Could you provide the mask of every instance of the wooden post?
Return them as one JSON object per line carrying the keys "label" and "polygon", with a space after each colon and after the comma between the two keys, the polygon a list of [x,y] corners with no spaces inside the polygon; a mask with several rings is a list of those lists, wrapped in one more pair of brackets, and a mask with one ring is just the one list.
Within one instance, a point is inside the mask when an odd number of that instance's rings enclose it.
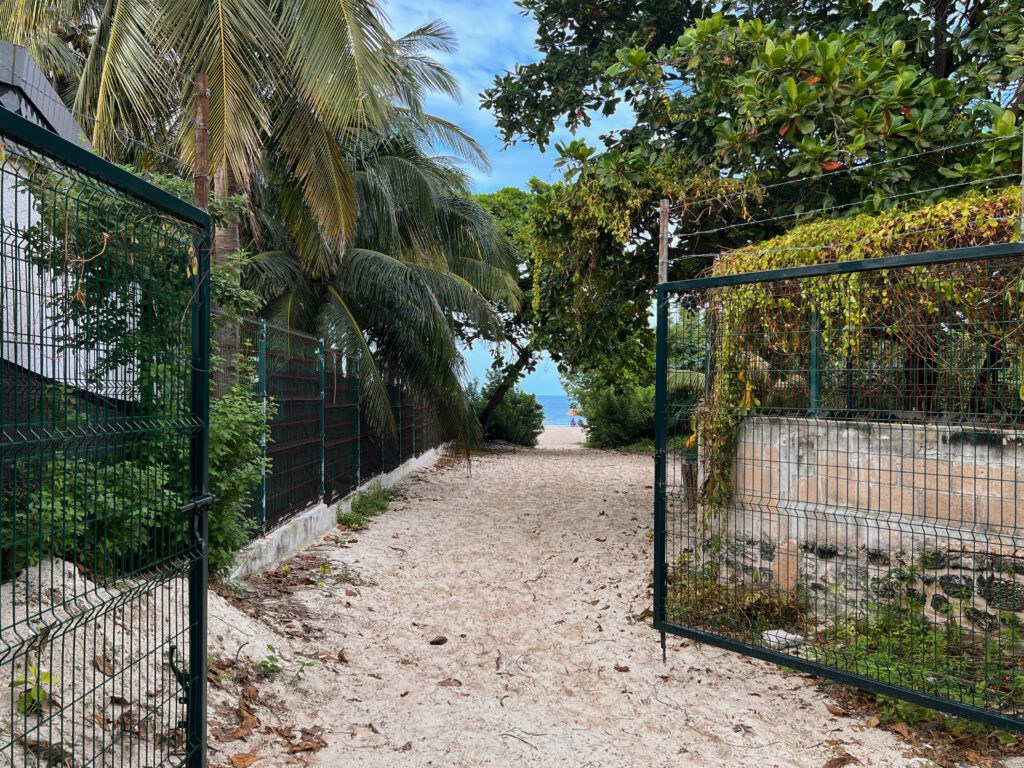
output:
{"label": "wooden post", "polygon": [[196,120],[195,153],[194,186],[195,205],[203,210],[209,211],[210,178],[209,169],[209,97],[208,76],[204,73],[198,73],[195,78]]}
{"label": "wooden post", "polygon": [[669,234],[668,230],[669,214],[669,203],[667,199],[662,199],[660,203],[659,255],[658,276],[658,283],[660,284],[668,282],[668,246]]}

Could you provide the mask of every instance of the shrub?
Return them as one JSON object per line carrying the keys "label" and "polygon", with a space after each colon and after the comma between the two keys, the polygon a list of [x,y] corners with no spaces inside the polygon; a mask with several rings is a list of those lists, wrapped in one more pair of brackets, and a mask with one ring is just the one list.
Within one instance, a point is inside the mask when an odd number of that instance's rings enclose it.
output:
{"label": "shrub", "polygon": [[[507,392],[495,411],[483,435],[485,440],[502,440],[531,448],[536,446],[538,437],[543,431],[544,412],[542,407],[537,401],[535,395],[514,387]],[[478,417],[482,413],[491,394],[500,382],[499,376],[492,370],[484,387],[478,391],[478,385],[474,386],[471,392]]]}
{"label": "shrub", "polygon": [[251,494],[260,481],[264,469],[269,470],[271,461],[262,455],[261,439],[269,438],[269,424],[276,408],[272,402],[267,403],[265,420],[262,401],[252,392],[253,363],[244,354],[238,354],[231,365],[232,377],[227,391],[211,397],[210,413],[209,478],[210,491],[216,499],[209,515],[209,573],[223,574],[234,563],[236,554],[248,543],[255,522],[248,514],[252,499]]}
{"label": "shrub", "polygon": [[589,444],[595,447],[614,448],[654,441],[654,386],[634,386],[618,388],[611,386],[601,386],[577,393],[586,421],[585,428]]}

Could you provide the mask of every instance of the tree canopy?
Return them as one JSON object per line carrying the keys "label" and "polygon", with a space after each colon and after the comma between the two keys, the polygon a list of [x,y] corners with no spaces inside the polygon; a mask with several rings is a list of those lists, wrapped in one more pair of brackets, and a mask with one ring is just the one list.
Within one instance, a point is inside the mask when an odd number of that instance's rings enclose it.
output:
{"label": "tree canopy", "polygon": [[[600,149],[578,140],[557,146],[564,182],[538,186],[533,233],[539,338],[565,370],[613,365],[626,380],[649,365],[652,335],[649,311],[657,263],[658,199],[673,200],[670,277],[678,280],[706,268],[717,253],[776,235],[809,218],[838,217],[935,202],[946,197],[1006,185],[1019,174],[1022,55],[1020,3],[920,3],[909,9],[897,3],[798,3],[724,4],[642,3],[642,13],[625,14],[626,4],[522,3],[542,24],[541,61],[500,77],[484,95],[508,141],[524,138],[544,146],[560,119],[573,128],[598,114],[629,107],[634,125],[604,136]],[[559,78],[574,61],[577,80]],[[559,87],[541,85],[546,77],[559,80]]]}

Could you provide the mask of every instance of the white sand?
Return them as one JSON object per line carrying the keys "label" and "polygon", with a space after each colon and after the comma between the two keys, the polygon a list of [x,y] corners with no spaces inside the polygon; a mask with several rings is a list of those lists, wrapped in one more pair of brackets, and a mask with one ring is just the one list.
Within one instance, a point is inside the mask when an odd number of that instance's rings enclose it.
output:
{"label": "white sand", "polygon": [[[212,603],[211,654],[240,657],[262,658],[269,642],[287,659],[322,656],[298,683],[290,660],[278,674],[256,682],[260,694],[253,708],[262,725],[240,741],[211,741],[211,765],[228,765],[232,755],[248,752],[261,758],[254,765],[402,766],[805,766],[817,768],[846,751],[866,766],[908,766],[907,747],[891,733],[868,728],[855,717],[835,717],[826,708],[826,698],[802,676],[723,651],[670,637],[668,663],[662,664],[658,636],[647,623],[633,620],[651,605],[653,466],[650,457],[580,449],[581,429],[549,427],[538,450],[508,449],[419,474],[403,484],[407,495],[345,549],[326,539],[289,566],[289,574],[317,573],[326,558],[332,573],[323,584],[293,585],[270,617],[265,584],[258,586],[238,605],[262,617],[263,623],[223,601]],[[211,717],[233,725],[240,686],[229,680],[211,695]],[[319,751],[286,752],[302,727],[327,742]],[[333,578],[347,568],[368,582],[355,587]],[[348,663],[322,659],[343,649]],[[291,631],[309,638],[274,635],[271,629]],[[281,624],[283,611],[296,616],[289,628]],[[440,634],[448,639],[442,646],[428,643]]]}

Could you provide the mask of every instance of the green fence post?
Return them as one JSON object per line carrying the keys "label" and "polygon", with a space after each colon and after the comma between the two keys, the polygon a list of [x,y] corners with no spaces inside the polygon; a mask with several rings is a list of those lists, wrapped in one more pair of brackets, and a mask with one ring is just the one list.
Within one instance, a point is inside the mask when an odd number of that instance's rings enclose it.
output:
{"label": "green fence post", "polygon": [[319,474],[318,493],[321,501],[324,497],[326,488],[325,479],[325,438],[326,434],[325,421],[325,340],[321,337],[318,342],[317,359],[319,383],[318,404],[319,438]]}
{"label": "green fence post", "polygon": [[818,418],[821,402],[821,342],[820,319],[817,309],[810,312],[810,342],[809,365],[810,412],[811,418]]}
{"label": "green fence post", "polygon": [[260,441],[261,458],[263,459],[260,478],[256,492],[257,514],[257,521],[261,530],[265,530],[266,522],[266,466],[267,444],[266,438],[268,397],[267,392],[267,334],[266,321],[263,317],[258,320],[257,347],[257,393],[260,398],[264,429],[261,434]]}
{"label": "green fence post", "polygon": [[208,223],[196,232],[193,242],[198,267],[193,278],[191,402],[193,425],[190,447],[190,497],[187,508],[191,556],[188,578],[189,654],[186,695],[186,743],[188,768],[207,768],[207,667],[208,513],[211,500],[209,492],[210,348],[210,232]]}
{"label": "green fence post", "polygon": [[359,402],[359,362],[357,357],[350,360],[354,367],[354,374],[356,381],[354,401],[355,403],[355,427],[356,431],[355,452],[355,467],[356,487],[358,488],[361,483],[361,418]]}
{"label": "green fence post", "polygon": [[660,285],[657,292],[655,424],[655,460],[654,559],[654,581],[653,598],[654,606],[653,627],[661,633],[663,660],[666,652],[666,642],[664,625],[666,620],[666,590],[667,574],[665,562],[666,550],[666,454],[667,440],[668,294]]}

